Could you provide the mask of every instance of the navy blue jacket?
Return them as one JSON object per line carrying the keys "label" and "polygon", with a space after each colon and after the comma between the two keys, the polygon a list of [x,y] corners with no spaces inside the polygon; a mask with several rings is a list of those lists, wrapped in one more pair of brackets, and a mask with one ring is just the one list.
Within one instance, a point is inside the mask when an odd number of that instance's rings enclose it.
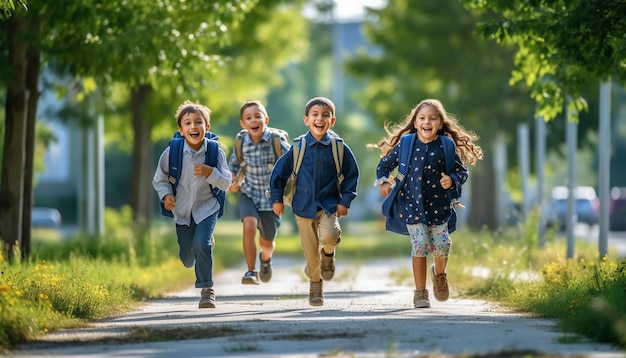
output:
{"label": "navy blue jacket", "polygon": [[[297,176],[296,188],[292,203],[292,208],[295,215],[307,218],[315,219],[319,209],[323,209],[327,215],[336,213],[338,203],[348,208],[356,196],[359,173],[357,162],[350,148],[344,142],[344,152],[342,170],[344,178],[339,192],[337,184],[337,173],[331,149],[331,141],[328,132],[319,142],[308,132],[304,137],[306,147],[301,167]],[[292,173],[294,164],[293,155],[293,144],[291,149],[279,158],[273,169],[270,180],[270,195],[272,202],[283,202],[283,193],[288,179]]]}

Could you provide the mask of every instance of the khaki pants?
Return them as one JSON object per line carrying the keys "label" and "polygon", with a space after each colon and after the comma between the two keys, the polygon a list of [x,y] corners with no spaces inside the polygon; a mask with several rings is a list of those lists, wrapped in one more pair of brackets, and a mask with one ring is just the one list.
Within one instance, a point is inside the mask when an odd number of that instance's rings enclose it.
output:
{"label": "khaki pants", "polygon": [[328,217],[323,210],[318,211],[316,219],[303,218],[296,215],[295,219],[298,229],[304,254],[306,260],[305,273],[312,283],[321,281],[321,256],[320,248],[323,248],[325,252],[330,253],[334,251],[341,239],[341,228],[335,213]]}

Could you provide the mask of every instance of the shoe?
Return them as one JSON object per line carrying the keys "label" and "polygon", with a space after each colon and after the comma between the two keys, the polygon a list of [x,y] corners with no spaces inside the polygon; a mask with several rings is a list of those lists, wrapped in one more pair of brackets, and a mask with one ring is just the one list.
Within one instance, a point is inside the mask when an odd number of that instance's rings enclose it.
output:
{"label": "shoe", "polygon": [[259,277],[262,282],[269,282],[272,276],[272,269],[271,256],[269,260],[265,261],[262,260],[262,254],[260,251],[259,255],[260,265]]}
{"label": "shoe", "polygon": [[258,285],[259,283],[258,273],[255,271],[247,271],[242,278],[242,284],[251,284]]}
{"label": "shoe", "polygon": [[324,280],[330,280],[333,278],[335,271],[335,252],[333,252],[332,256],[327,256],[322,249],[321,252],[321,275]]}
{"label": "shoe", "polygon": [[415,290],[414,293],[414,297],[413,301],[414,305],[414,308],[429,308],[430,306],[429,298],[429,294],[427,289],[424,289],[420,290]]}
{"label": "shoe", "polygon": [[447,273],[439,274],[440,275],[435,274],[435,266],[434,263],[431,267],[432,278],[434,295],[437,300],[441,302],[448,300],[449,296],[449,291],[447,279]]}
{"label": "shoe", "polygon": [[201,298],[199,302],[199,308],[214,308],[216,307],[214,290],[211,288],[204,288],[201,292]]}
{"label": "shoe", "polygon": [[324,304],[323,289],[323,281],[318,281],[320,282],[310,282],[309,304],[312,306],[321,306]]}

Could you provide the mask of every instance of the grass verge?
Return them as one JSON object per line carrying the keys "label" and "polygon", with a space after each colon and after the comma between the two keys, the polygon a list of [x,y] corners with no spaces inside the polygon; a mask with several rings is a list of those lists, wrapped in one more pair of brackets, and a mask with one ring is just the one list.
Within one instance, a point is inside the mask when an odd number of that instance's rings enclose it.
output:
{"label": "grass verge", "polygon": [[[107,234],[105,238],[77,237],[67,240],[45,237],[46,233],[34,233],[33,252],[27,261],[9,263],[0,256],[0,349],[9,349],[20,343],[61,328],[79,327],[94,319],[116,315],[132,309],[143,300],[186,288],[193,284],[193,271],[182,266],[177,257],[178,249],[171,221],[155,224],[149,233],[134,233],[129,211],[118,213],[106,212]],[[513,309],[533,313],[543,317],[558,319],[563,330],[583,334],[595,340],[626,347],[626,261],[613,253],[603,258],[596,257],[596,247],[582,240],[577,243],[578,257],[564,260],[565,242],[549,232],[547,244],[539,250],[534,235],[523,227],[493,233],[459,231],[453,235],[453,245],[448,268],[448,274],[455,277],[453,291],[456,295],[478,297],[499,302]],[[341,245],[341,259],[360,261],[375,259],[397,258],[409,260],[410,244],[406,237],[386,232],[381,222],[341,222],[344,232]],[[242,262],[241,222],[221,220],[216,229],[216,250],[214,268],[216,272]],[[296,233],[283,230],[279,236],[276,255],[302,257],[300,242]],[[394,272],[393,281],[412,287],[412,272]]]}

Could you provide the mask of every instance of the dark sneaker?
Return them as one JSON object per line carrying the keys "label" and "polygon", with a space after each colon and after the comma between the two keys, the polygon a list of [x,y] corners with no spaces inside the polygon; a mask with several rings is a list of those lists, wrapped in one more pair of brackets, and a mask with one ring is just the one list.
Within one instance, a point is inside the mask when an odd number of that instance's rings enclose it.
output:
{"label": "dark sneaker", "polygon": [[269,260],[265,261],[262,260],[262,254],[263,253],[259,252],[260,268],[259,277],[262,282],[269,282],[272,276],[272,269],[271,256]]}
{"label": "dark sneaker", "polygon": [[439,274],[440,275],[435,274],[435,268],[434,263],[431,267],[432,278],[434,295],[437,300],[442,302],[448,300],[449,296],[449,291],[447,279],[447,273]]}
{"label": "dark sneaker", "polygon": [[414,297],[413,301],[414,305],[414,308],[429,308],[430,306],[429,298],[429,294],[427,289],[424,289],[420,290],[415,290],[414,293]]}
{"label": "dark sneaker", "polygon": [[324,280],[330,280],[333,278],[335,271],[335,252],[333,252],[332,256],[327,256],[322,249],[321,252],[321,275]]}
{"label": "dark sneaker", "polygon": [[247,271],[242,278],[242,284],[253,284],[258,285],[259,283],[258,273],[255,271]]}
{"label": "dark sneaker", "polygon": [[323,289],[323,281],[319,281],[321,282],[310,282],[310,286],[309,303],[312,306],[321,306],[324,304]]}
{"label": "dark sneaker", "polygon": [[211,288],[203,288],[201,292],[201,298],[199,302],[199,308],[214,308],[216,307],[214,290]]}

